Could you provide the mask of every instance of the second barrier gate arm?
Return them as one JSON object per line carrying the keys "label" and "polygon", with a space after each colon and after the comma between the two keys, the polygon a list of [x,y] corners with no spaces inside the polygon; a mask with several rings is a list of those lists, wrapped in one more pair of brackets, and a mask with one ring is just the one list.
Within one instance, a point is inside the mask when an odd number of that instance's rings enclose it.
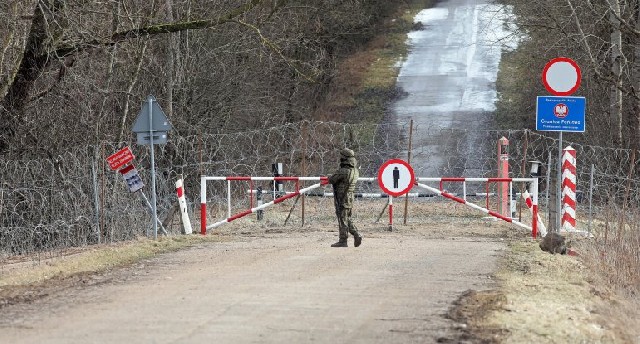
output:
{"label": "second barrier gate arm", "polygon": [[507,222],[512,223],[518,226],[526,229],[531,231],[532,228],[520,222],[504,216],[488,209],[484,208],[472,203],[470,203],[463,199],[433,187],[418,182],[416,185],[437,194],[455,201],[459,203],[464,204],[470,207],[481,211],[490,215],[501,219]]}
{"label": "second barrier gate arm", "polygon": [[206,230],[213,229],[222,225],[233,221],[255,212],[266,208],[272,205],[280,203],[286,200],[306,193],[321,186],[328,184],[328,180],[323,178],[321,182],[302,189],[296,192],[277,198],[272,201],[250,209],[236,214],[231,216],[224,220],[215,223],[208,226],[206,226]]}

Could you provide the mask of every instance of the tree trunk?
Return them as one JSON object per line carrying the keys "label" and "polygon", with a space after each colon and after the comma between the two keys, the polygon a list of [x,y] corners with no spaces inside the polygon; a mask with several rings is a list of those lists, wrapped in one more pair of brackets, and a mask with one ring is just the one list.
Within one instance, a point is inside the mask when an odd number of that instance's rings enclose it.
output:
{"label": "tree trunk", "polygon": [[[0,151],[6,151],[21,122],[35,82],[41,74],[43,69],[54,60],[61,57],[51,56],[47,53],[49,51],[48,40],[53,39],[53,33],[48,30],[48,21],[54,20],[57,24],[57,16],[64,6],[64,0],[55,0],[51,1],[39,0],[34,9],[32,23],[24,50],[23,55],[14,79],[9,81],[10,85],[0,105]],[[45,9],[50,18],[46,18]]]}
{"label": "tree trunk", "polygon": [[[640,150],[640,45],[636,45],[634,49],[634,58],[632,68],[632,79],[633,85],[632,87],[635,98],[634,106],[632,116],[633,116],[632,125],[630,136],[630,148],[636,150]],[[640,30],[640,10],[637,9],[635,26],[636,30]]]}
{"label": "tree trunk", "polygon": [[620,29],[620,23],[619,19],[621,14],[621,10],[619,0],[608,0],[611,13],[610,12],[611,33],[610,37],[611,41],[611,72],[615,83],[611,86],[610,113],[611,137],[615,147],[620,147],[622,144],[622,95],[622,54],[621,50],[622,44],[622,35]]}
{"label": "tree trunk", "polygon": [[[166,81],[166,94],[167,100],[165,106],[167,116],[171,119],[173,114],[173,94],[174,86],[175,64],[175,55],[177,51],[178,42],[174,36],[180,33],[167,35],[167,48]],[[173,0],[165,0],[166,12],[166,16],[167,22],[173,22],[174,18],[173,11]]]}

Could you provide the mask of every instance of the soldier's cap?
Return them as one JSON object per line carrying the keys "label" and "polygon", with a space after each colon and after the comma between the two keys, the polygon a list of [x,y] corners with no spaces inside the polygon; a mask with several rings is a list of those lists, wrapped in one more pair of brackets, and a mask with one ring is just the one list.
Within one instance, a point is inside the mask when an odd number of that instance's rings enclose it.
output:
{"label": "soldier's cap", "polygon": [[355,155],[354,151],[350,149],[346,148],[345,148],[340,151],[340,155],[344,157],[354,157]]}

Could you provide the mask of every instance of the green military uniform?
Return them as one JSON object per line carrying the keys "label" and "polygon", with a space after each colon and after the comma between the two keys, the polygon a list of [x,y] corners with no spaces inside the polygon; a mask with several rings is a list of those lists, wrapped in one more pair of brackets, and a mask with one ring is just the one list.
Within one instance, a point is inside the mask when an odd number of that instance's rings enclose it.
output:
{"label": "green military uniform", "polygon": [[354,201],[354,192],[359,173],[356,167],[357,163],[354,153],[352,150],[346,148],[340,151],[340,169],[329,178],[329,183],[333,184],[334,199],[334,203],[339,226],[339,241],[331,246],[336,247],[347,247],[348,232],[354,236],[354,244],[357,248],[361,243],[362,239],[351,219],[352,210]]}

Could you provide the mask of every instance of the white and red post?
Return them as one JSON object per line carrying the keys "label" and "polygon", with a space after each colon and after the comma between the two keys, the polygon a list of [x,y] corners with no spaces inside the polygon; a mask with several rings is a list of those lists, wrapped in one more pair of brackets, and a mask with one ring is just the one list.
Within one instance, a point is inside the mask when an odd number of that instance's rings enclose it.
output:
{"label": "white and red post", "polygon": [[389,195],[388,196],[388,207],[389,221],[388,230],[391,231],[393,230],[393,196]]}
{"label": "white and red post", "polygon": [[[502,136],[498,141],[498,178],[509,178],[509,157],[508,152],[509,140]],[[509,192],[509,182],[498,182],[498,197],[499,201],[498,206],[498,213],[505,217],[511,217],[511,212]]]}
{"label": "white and red post", "polygon": [[204,176],[201,176],[201,207],[200,211],[201,227],[201,233],[202,235],[206,235],[207,218],[206,205],[206,199],[207,201],[206,194],[206,176],[202,175]]}
{"label": "white and red post", "polygon": [[[538,182],[537,177],[532,184],[532,191],[533,195],[532,202],[532,239],[536,239],[538,231],[538,224],[542,224],[542,222],[539,217],[538,208]],[[546,235],[546,229],[543,224],[542,227],[540,228],[544,228],[544,235]]]}
{"label": "white and red post", "polygon": [[[546,227],[539,216],[537,200],[537,190],[534,191],[533,189],[537,189],[537,182],[536,185],[532,185],[532,191],[533,195],[526,191],[522,194],[522,196],[528,209],[532,212],[533,219],[537,219],[534,229],[534,223],[532,223],[532,236],[535,240],[539,232],[541,237],[545,237],[547,233]],[[535,197],[535,203],[533,202]]]}
{"label": "white and red post", "polygon": [[563,150],[562,161],[562,207],[561,228],[565,231],[576,231],[576,186],[577,182],[576,171],[576,150],[569,146]]}
{"label": "white and red post", "polygon": [[176,191],[179,203],[181,215],[181,219],[183,224],[184,234],[192,234],[192,228],[190,220],[188,215],[186,198],[185,196],[183,183],[183,179],[179,178],[176,182]]}

